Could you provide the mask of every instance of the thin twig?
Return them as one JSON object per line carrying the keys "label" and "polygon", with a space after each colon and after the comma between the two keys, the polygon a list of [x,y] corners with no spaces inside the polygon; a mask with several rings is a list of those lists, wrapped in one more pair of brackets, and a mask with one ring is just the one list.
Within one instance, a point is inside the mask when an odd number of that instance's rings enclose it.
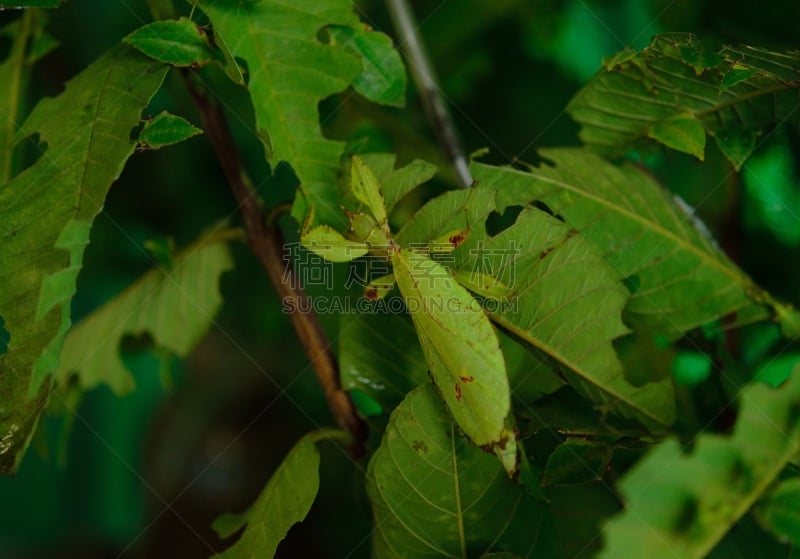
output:
{"label": "thin twig", "polygon": [[[251,181],[244,171],[225,116],[222,110],[206,93],[189,71],[183,70],[183,76],[189,92],[201,115],[205,130],[214,148],[230,187],[239,205],[247,232],[247,243],[261,263],[281,299],[291,301],[296,309],[306,309],[311,308],[307,295],[295,275],[284,249],[284,239],[279,228],[269,223],[267,214],[254,193]],[[366,437],[366,426],[357,413],[351,398],[341,387],[338,366],[318,317],[315,313],[294,311],[289,315],[294,328],[317,375],[334,418],[338,424],[352,434],[354,444],[349,451],[357,458],[363,454],[363,442]]]}
{"label": "thin twig", "polygon": [[441,93],[436,75],[418,31],[419,27],[412,10],[407,0],[386,0],[398,36],[400,47],[405,53],[424,108],[436,136],[450,163],[453,167],[462,187],[466,188],[472,185],[473,181],[466,158],[449,111]]}

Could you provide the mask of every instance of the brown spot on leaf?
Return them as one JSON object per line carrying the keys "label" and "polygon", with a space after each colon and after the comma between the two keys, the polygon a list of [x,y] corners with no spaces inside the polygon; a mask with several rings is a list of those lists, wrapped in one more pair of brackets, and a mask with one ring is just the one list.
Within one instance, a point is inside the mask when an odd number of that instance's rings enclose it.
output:
{"label": "brown spot on leaf", "polygon": [[460,376],[461,381],[465,383],[469,383],[475,381],[474,376]]}
{"label": "brown spot on leaf", "polygon": [[460,233],[450,237],[448,240],[453,247],[456,248],[462,244],[466,238],[466,236],[464,233]]}
{"label": "brown spot on leaf", "polygon": [[459,384],[457,382],[455,385],[455,392],[457,401],[461,401],[462,399],[462,390]]}
{"label": "brown spot on leaf", "polygon": [[374,287],[368,287],[365,291],[364,295],[366,299],[372,301],[376,301],[378,298],[378,290],[377,288],[373,286]]}
{"label": "brown spot on leaf", "polygon": [[575,229],[571,229],[568,233],[565,239],[565,241],[578,234],[578,231]]}
{"label": "brown spot on leaf", "polygon": [[545,249],[540,253],[539,258],[540,260],[545,258],[549,253],[553,251],[555,247],[550,247],[546,249]]}
{"label": "brown spot on leaf", "polygon": [[428,448],[426,444],[422,441],[418,440],[414,440],[412,444],[412,448],[417,452],[427,452]]}

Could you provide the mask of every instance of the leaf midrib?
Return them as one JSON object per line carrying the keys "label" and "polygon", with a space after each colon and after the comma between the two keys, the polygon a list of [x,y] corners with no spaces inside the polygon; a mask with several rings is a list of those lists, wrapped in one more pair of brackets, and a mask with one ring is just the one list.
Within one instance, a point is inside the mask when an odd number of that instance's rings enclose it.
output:
{"label": "leaf midrib", "polygon": [[529,172],[524,172],[511,168],[505,168],[506,172],[532,177],[574,193],[582,197],[593,201],[655,232],[687,251],[693,253],[709,265],[717,269],[733,280],[744,285],[741,275],[717,259],[713,258],[702,249],[674,234],[657,223],[648,220],[637,214],[633,213],[625,208],[614,204],[602,198],[558,180],[538,174],[533,171]]}

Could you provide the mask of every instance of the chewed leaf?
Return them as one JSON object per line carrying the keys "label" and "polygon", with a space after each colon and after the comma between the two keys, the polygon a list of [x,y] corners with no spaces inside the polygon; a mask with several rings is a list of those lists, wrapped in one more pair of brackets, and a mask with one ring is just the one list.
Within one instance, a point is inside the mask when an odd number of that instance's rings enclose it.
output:
{"label": "chewed leaf", "polygon": [[172,270],[152,269],[121,293],[83,319],[67,334],[56,379],[63,384],[71,374],[75,374],[81,387],[87,390],[104,383],[120,396],[134,388],[134,381],[121,355],[121,346],[124,336],[149,334],[156,346],[184,358],[206,334],[222,304],[222,297],[219,290],[219,280],[222,274],[233,267],[233,262],[224,238],[204,237],[175,257]]}
{"label": "chewed leaf", "polygon": [[648,131],[649,136],[669,147],[696,156],[699,160],[704,160],[704,153],[706,137],[705,130],[701,122],[689,113],[683,113],[669,118],[657,121],[651,125]]}
{"label": "chewed leaf", "polygon": [[361,72],[353,81],[353,87],[363,96],[377,103],[399,107],[405,106],[406,74],[402,59],[388,36],[382,33],[366,30],[361,31],[348,27],[334,26],[328,29],[334,44],[340,44],[347,50],[361,57],[363,67]]}
{"label": "chewed leaf", "polygon": [[347,239],[338,232],[328,226],[323,225],[312,229],[303,235],[301,239],[303,245],[309,250],[331,262],[348,262],[364,255],[368,253],[368,246],[364,243],[351,241]]}
{"label": "chewed leaf", "polygon": [[196,127],[183,118],[164,111],[151,120],[145,122],[143,129],[138,138],[139,146],[143,148],[152,149],[157,149],[177,143],[181,142],[197,135],[202,134],[202,130]]}
{"label": "chewed leaf", "polygon": [[543,503],[533,498],[518,484],[504,476],[500,464],[489,455],[469,443],[452,423],[440,399],[431,385],[427,383],[408,394],[392,415],[380,446],[370,461],[367,473],[367,490],[374,512],[373,557],[380,558],[425,559],[479,557],[482,553],[497,549],[522,553],[528,557],[554,557],[552,529],[547,523],[548,511]]}
{"label": "chewed leaf", "polygon": [[797,51],[777,52],[746,46],[734,47],[726,46],[716,52],[706,48],[692,34],[671,33],[656,36],[648,47],[640,51],[625,50],[609,59],[599,73],[578,92],[569,105],[568,112],[581,126],[580,137],[587,145],[607,156],[619,156],[631,149],[641,149],[650,137],[667,146],[702,158],[706,132],[719,138],[724,130],[735,127],[740,137],[718,142],[724,153],[738,169],[756,146],[749,140],[783,121],[798,123],[797,92],[800,87],[800,55]]}
{"label": "chewed leaf", "polygon": [[124,44],[113,48],[68,83],[60,96],[40,100],[17,134],[22,137],[38,134],[48,147],[36,162],[0,188],[0,261],[7,279],[0,290],[0,314],[10,335],[8,351],[0,357],[0,392],[3,396],[0,414],[0,436],[7,450],[0,454],[0,472],[8,473],[16,468],[35,425],[39,410],[46,399],[50,375],[57,369],[64,336],[70,324],[70,305],[94,218],[100,212],[108,190],[136,146],[130,140],[130,131],[140,122],[141,112],[161,85],[167,69]]}
{"label": "chewed leaf", "polygon": [[516,470],[517,460],[515,435],[505,424],[510,412],[510,394],[505,363],[497,335],[480,306],[464,288],[459,285],[442,265],[432,260],[426,255],[403,249],[398,249],[392,253],[392,262],[397,283],[414,323],[434,381],[457,424],[475,444],[492,449],[499,456],[509,474]]}
{"label": "chewed leaf", "polygon": [[339,207],[341,195],[337,182],[344,143],[327,139],[321,131],[318,107],[321,100],[347,89],[362,70],[362,61],[340,46],[321,43],[318,38],[321,29],[330,25],[354,27],[360,24],[351,0],[295,0],[291,2],[272,0],[238,2],[211,0],[198,0],[195,4],[208,16],[212,24],[216,44],[222,45],[232,59],[245,61],[248,71],[248,90],[253,101],[257,131],[263,142],[267,159],[274,165],[281,161],[289,162],[299,181],[303,197],[296,199],[306,207],[292,211],[302,224],[305,220],[301,210],[315,209],[316,224],[328,224],[341,230],[346,225]]}
{"label": "chewed leaf", "polygon": [[213,48],[210,43],[206,31],[188,18],[183,17],[177,20],[160,21],[148,24],[125,37],[124,41],[131,45],[144,54],[158,61],[178,67],[200,67],[222,59],[221,53]]}
{"label": "chewed leaf", "polygon": [[236,515],[228,514],[218,517],[213,526],[222,539],[230,537],[244,526],[247,526],[240,539],[223,553],[215,555],[215,559],[248,559],[258,557],[273,557],[279,544],[293,525],[305,519],[316,497],[319,486],[319,474],[320,454],[311,435],[303,438],[297,443],[280,465],[256,500],[245,512]]}
{"label": "chewed leaf", "polygon": [[620,490],[626,502],[625,510],[605,525],[605,548],[600,557],[607,559],[636,556],[647,549],[647,557],[654,559],[681,557],[698,559],[706,556],[730,529],[734,527],[765,492],[789,462],[795,460],[800,450],[800,375],[796,375],[777,389],[758,383],[748,386],[741,392],[739,413],[731,436],[704,434],[695,439],[691,453],[685,451],[675,437],[656,446],[623,477],[620,483]]}
{"label": "chewed leaf", "polygon": [[358,200],[367,206],[378,224],[385,224],[387,220],[386,208],[381,188],[374,174],[363,160],[357,156],[353,156],[352,160],[351,175],[351,188],[354,195]]}
{"label": "chewed leaf", "polygon": [[782,539],[787,539],[795,546],[800,546],[800,478],[795,477],[782,482],[774,489],[757,510],[758,517],[762,524]]}

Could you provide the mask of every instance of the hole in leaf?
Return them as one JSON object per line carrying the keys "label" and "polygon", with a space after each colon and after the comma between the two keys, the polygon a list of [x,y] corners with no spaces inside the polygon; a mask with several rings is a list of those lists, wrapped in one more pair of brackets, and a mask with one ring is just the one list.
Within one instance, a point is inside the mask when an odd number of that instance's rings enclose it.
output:
{"label": "hole in leaf", "polygon": [[635,294],[638,290],[640,286],[641,281],[639,275],[634,275],[626,277],[622,280],[624,285],[628,290],[631,294]]}
{"label": "hole in leaf", "polygon": [[331,40],[329,29],[330,26],[323,26],[317,31],[316,35],[316,39],[321,43],[326,45],[330,44]]}
{"label": "hole in leaf", "polygon": [[487,234],[494,237],[501,233],[513,225],[524,208],[520,205],[508,206],[502,214],[496,211],[491,212],[485,223]]}
{"label": "hole in leaf", "polygon": [[532,206],[539,210],[544,212],[558,220],[563,223],[565,221],[561,215],[555,213],[548,205],[541,201],[537,200],[532,202]]}
{"label": "hole in leaf", "polygon": [[7,329],[5,329],[5,322],[2,316],[0,316],[0,355],[5,354],[8,348],[10,341],[11,336]]}
{"label": "hole in leaf", "polygon": [[22,154],[22,164],[19,172],[21,172],[36,164],[46,152],[48,148],[48,144],[46,142],[42,142],[39,133],[37,132],[20,141],[18,147],[21,147],[20,151]]}

